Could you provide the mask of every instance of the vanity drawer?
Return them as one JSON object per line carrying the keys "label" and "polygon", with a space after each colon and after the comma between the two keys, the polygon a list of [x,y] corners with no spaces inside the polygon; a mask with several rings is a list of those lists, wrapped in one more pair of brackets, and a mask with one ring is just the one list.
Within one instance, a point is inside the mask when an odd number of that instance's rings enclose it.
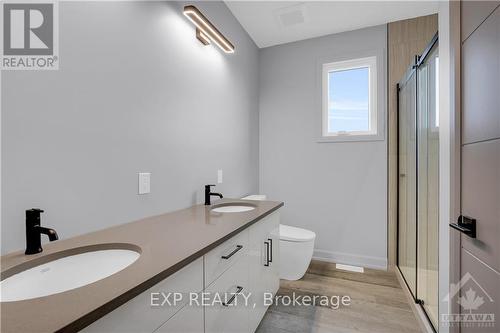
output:
{"label": "vanity drawer", "polygon": [[178,312],[158,329],[153,333],[204,333],[203,307],[201,305],[199,306],[191,305],[187,304]]}
{"label": "vanity drawer", "polygon": [[[249,312],[251,305],[247,308],[245,305],[245,300],[242,294],[250,292],[248,288],[249,283],[248,276],[248,263],[243,258],[233,265],[205,290],[205,295],[209,295],[212,300],[215,294],[219,294],[223,302],[227,293],[228,305],[224,305],[219,302],[215,302],[211,305],[205,306],[205,333],[245,333],[249,331]],[[235,294],[234,301],[229,299]],[[237,290],[241,292],[236,294]]]}
{"label": "vanity drawer", "polygon": [[[203,288],[203,262],[201,257],[167,278],[129,301],[85,328],[82,332],[135,332],[145,332],[149,333],[154,331],[173,316],[177,312],[189,301],[189,292],[201,292]],[[151,293],[163,293],[167,294],[170,292],[178,292],[183,293],[183,299],[175,305],[151,306],[152,301]],[[159,304],[163,300],[162,296],[159,296]],[[173,302],[173,296],[170,301]]]}
{"label": "vanity drawer", "polygon": [[217,247],[204,256],[205,264],[205,287],[209,285],[230,267],[235,263],[243,259],[248,249],[248,230],[244,230],[238,234]]}

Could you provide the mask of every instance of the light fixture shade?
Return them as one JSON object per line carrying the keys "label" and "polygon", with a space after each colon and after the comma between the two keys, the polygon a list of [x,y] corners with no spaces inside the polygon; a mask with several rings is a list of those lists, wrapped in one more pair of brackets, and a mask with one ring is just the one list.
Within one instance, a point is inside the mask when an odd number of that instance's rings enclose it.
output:
{"label": "light fixture shade", "polygon": [[211,40],[225,52],[228,53],[234,53],[234,45],[207,19],[195,6],[191,5],[184,6],[184,14],[190,21],[194,23],[197,28],[196,35],[197,39],[205,45],[209,44]]}
{"label": "light fixture shade", "polygon": [[203,44],[205,45],[209,45],[210,44],[210,40],[208,36],[203,33],[203,31],[198,28],[196,28],[196,36],[199,41]]}

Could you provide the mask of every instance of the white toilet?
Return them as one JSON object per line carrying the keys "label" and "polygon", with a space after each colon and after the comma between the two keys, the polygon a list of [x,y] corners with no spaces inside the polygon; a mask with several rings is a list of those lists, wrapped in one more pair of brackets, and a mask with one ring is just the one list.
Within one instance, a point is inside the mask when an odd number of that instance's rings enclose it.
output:
{"label": "white toilet", "polygon": [[[280,278],[288,280],[298,280],[303,277],[309,265],[312,258],[316,234],[312,231],[304,229],[281,224],[279,230],[280,234]],[[241,199],[250,200],[266,200],[266,195],[251,195]]]}
{"label": "white toilet", "polygon": [[298,280],[303,277],[309,265],[312,258],[316,234],[309,230],[280,224],[280,278],[288,280]]}

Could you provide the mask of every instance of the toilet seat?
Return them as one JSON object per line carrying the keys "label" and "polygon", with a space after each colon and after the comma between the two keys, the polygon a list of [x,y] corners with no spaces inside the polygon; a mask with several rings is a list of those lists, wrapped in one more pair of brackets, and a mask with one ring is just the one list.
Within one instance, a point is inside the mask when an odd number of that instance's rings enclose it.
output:
{"label": "toilet seat", "polygon": [[299,242],[305,242],[310,241],[315,239],[316,235],[313,231],[308,230],[291,226],[280,224],[279,230],[280,234],[280,240],[284,241]]}

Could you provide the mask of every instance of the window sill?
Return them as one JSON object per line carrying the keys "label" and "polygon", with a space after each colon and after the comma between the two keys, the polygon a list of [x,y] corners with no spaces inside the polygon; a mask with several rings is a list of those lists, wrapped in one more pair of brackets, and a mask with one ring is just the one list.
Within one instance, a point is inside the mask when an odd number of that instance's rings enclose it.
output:
{"label": "window sill", "polygon": [[319,143],[332,143],[353,142],[361,142],[380,141],[384,141],[385,139],[383,135],[341,135],[337,136],[323,136],[317,139],[316,142]]}

